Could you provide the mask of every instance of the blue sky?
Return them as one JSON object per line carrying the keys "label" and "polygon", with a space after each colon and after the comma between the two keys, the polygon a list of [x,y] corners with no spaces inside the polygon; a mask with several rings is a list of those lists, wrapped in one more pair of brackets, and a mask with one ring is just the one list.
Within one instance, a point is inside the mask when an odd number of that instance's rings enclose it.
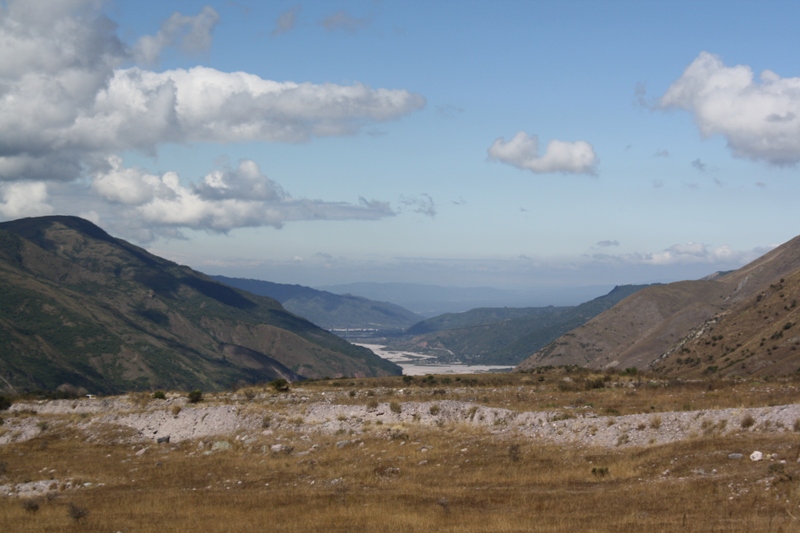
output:
{"label": "blue sky", "polygon": [[79,215],[158,254],[206,272],[315,286],[363,281],[516,288],[595,286],[687,279],[737,267],[798,234],[797,208],[800,149],[800,74],[797,2],[625,1],[300,1],[13,1],[0,2],[0,88],[0,219],[61,213]]}

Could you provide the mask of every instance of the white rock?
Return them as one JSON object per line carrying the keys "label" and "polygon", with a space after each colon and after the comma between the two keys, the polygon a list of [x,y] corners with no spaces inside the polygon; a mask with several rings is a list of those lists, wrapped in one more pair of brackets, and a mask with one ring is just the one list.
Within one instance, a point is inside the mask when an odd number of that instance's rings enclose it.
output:
{"label": "white rock", "polygon": [[764,458],[762,452],[758,451],[754,451],[750,456],[750,460],[755,462],[760,461]]}

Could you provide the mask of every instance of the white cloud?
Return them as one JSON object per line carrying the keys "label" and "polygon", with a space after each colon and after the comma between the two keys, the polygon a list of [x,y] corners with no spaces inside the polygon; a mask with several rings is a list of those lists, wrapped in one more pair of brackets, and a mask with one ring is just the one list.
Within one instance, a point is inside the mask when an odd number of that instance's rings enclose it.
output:
{"label": "white cloud", "polygon": [[783,78],[768,70],[763,71],[757,82],[750,67],[745,65],[726,67],[718,56],[703,51],[687,68],[679,79],[671,85],[659,101],[659,108],[678,108],[691,112],[702,135],[706,137],[722,135],[735,156],[764,161],[773,165],[793,165],[800,161],[800,78]]}
{"label": "white cloud", "polygon": [[550,140],[543,155],[539,157],[538,136],[534,134],[530,136],[523,131],[519,131],[511,140],[507,141],[502,137],[497,139],[488,150],[489,158],[514,166],[521,169],[530,170],[535,173],[570,173],[595,175],[598,159],[591,144],[584,141],[568,142],[557,140]]}
{"label": "white cloud", "polygon": [[48,199],[47,187],[45,183],[39,182],[20,182],[16,183],[9,183],[0,185],[0,197],[2,197],[2,201],[0,201],[0,215],[9,218],[17,218],[49,215],[53,213],[53,207],[47,203]]}
{"label": "white cloud", "polygon": [[[125,168],[118,157],[112,156],[102,170],[95,171],[92,188],[103,200],[120,205],[115,212],[117,217],[139,220],[151,229],[146,233],[136,233],[138,240],[145,241],[159,235],[179,236],[173,231],[185,228],[223,233],[237,228],[269,226],[279,228],[286,222],[304,220],[373,220],[395,215],[387,202],[360,200],[358,204],[292,198],[277,184],[261,173],[257,164],[248,160],[241,161],[236,169],[216,170],[206,175],[201,183],[184,186],[176,172],[168,172],[158,176],[137,168]],[[138,232],[140,228],[131,228]]]}
{"label": "white cloud", "polygon": [[193,52],[207,47],[218,16],[210,7],[193,18],[175,13],[148,45],[138,43],[136,50],[129,49],[115,36],[116,25],[100,13],[101,2],[86,0],[52,2],[43,0],[8,0],[6,9],[0,13],[0,180],[69,180],[79,178],[84,167],[93,168],[95,160],[103,160],[116,151],[136,149],[152,153],[163,143],[209,142],[224,143],[245,141],[302,142],[318,136],[354,135],[380,122],[394,120],[425,106],[425,98],[405,90],[373,89],[357,82],[351,85],[275,82],[242,72],[225,72],[203,67],[154,72],[137,67],[119,68],[137,56],[154,58],[163,47],[174,43]]}
{"label": "white cloud", "polygon": [[740,266],[763,254],[767,250],[759,249],[745,252],[735,251],[728,245],[714,247],[704,244],[691,242],[684,244],[675,244],[660,252],[623,254],[616,256],[597,254],[593,256],[596,260],[622,263],[632,265],[640,265],[663,266],[697,264],[719,264]]}
{"label": "white cloud", "polygon": [[159,32],[153,36],[142,36],[137,42],[134,48],[137,59],[147,64],[156,63],[163,49],[177,44],[183,51],[193,53],[201,52],[207,50],[211,45],[213,30],[219,20],[219,14],[212,8],[206,5],[198,16],[187,16],[177,12],[162,24]]}

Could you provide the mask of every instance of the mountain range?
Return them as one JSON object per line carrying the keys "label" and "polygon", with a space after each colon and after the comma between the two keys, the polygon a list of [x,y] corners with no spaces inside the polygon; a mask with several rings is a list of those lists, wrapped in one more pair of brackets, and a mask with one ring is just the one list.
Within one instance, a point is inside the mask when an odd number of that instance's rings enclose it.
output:
{"label": "mountain range", "polygon": [[386,339],[390,349],[435,355],[441,360],[463,361],[473,364],[506,365],[516,365],[537,350],[567,332],[583,324],[593,317],[610,308],[625,298],[643,289],[647,285],[626,285],[616,287],[607,294],[576,306],[513,308],[478,308],[462,313],[448,313],[419,322],[408,329],[402,337]]}
{"label": "mountain range", "polygon": [[570,364],[595,368],[629,368],[646,369],[669,376],[696,376],[704,374],[733,375],[777,375],[800,371],[800,237],[796,237],[740,269],[712,275],[704,279],[653,286],[638,292],[539,350],[519,365],[518,370],[534,370],[537,366]]}
{"label": "mountain range", "polygon": [[123,240],[114,238],[92,223],[76,217],[48,216],[0,223],[0,389],[15,392],[68,385],[102,393],[159,388],[217,390],[241,382],[344,376],[399,375],[402,369],[364,349],[351,344],[283,308],[278,301],[226,286],[203,274],[154,255]]}
{"label": "mountain range", "polygon": [[255,294],[270,297],[280,302],[288,311],[303,317],[320,326],[330,330],[355,328],[364,329],[368,328],[383,330],[404,330],[423,318],[396,304],[371,300],[366,298],[348,294],[342,295],[299,285],[274,283],[267,281],[219,276],[211,276],[217,281]]}

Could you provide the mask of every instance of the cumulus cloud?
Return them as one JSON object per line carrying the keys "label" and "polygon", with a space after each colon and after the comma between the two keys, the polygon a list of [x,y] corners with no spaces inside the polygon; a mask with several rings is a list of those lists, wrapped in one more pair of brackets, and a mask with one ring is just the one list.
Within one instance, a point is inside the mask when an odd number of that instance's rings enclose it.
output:
{"label": "cumulus cloud", "polygon": [[0,185],[0,215],[9,218],[15,218],[41,216],[52,214],[54,210],[52,206],[48,204],[48,194],[46,184],[41,182],[19,182],[15,183],[9,183]]}
{"label": "cumulus cloud", "polygon": [[271,33],[271,36],[277,36],[289,32],[296,26],[297,16],[301,8],[300,6],[295,6],[280,15],[276,22],[275,27]]}
{"label": "cumulus cloud", "polygon": [[658,102],[661,109],[678,108],[693,113],[698,128],[704,137],[722,135],[735,156],[763,161],[773,165],[795,165],[800,159],[800,78],[783,78],[769,70],[762,71],[757,81],[751,68],[745,65],[727,67],[718,56],[703,51],[686,69],[678,80],[672,84]]}
{"label": "cumulus cloud", "polygon": [[8,0],[6,9],[0,11],[0,180],[69,180],[81,177],[82,170],[116,152],[133,149],[154,153],[162,143],[210,142],[221,143],[254,141],[279,142],[303,142],[315,137],[357,134],[377,123],[397,119],[425,106],[424,97],[404,90],[373,89],[357,82],[351,85],[276,82],[243,72],[227,72],[201,67],[154,72],[138,67],[120,68],[135,57],[154,59],[164,46],[175,44],[193,52],[208,46],[218,16],[210,7],[193,17],[174,14],[154,37],[140,40],[132,51],[117,38],[115,24],[100,13],[101,2],[90,0],[51,2],[43,0]]}
{"label": "cumulus cloud", "polygon": [[353,34],[369,24],[369,18],[358,18],[353,16],[343,9],[325,18],[319,23],[328,31],[335,31],[339,30],[348,33]]}
{"label": "cumulus cloud", "polygon": [[[216,170],[206,175],[200,183],[184,185],[176,172],[169,172],[156,176],[138,168],[126,168],[119,157],[111,156],[101,170],[95,171],[92,184],[93,191],[105,201],[119,204],[118,216],[140,220],[146,225],[157,228],[162,227],[174,229],[187,228],[223,233],[237,228],[269,226],[279,228],[288,221],[311,220],[374,220],[395,214],[388,203],[360,198],[358,204],[293,198],[276,183],[263,174],[255,162],[243,159],[235,169]],[[149,235],[139,235],[138,239],[143,241],[165,232],[157,230]]]}
{"label": "cumulus cloud", "polygon": [[567,173],[595,175],[598,159],[591,144],[584,141],[568,142],[557,140],[551,140],[548,144],[543,155],[539,156],[539,142],[537,134],[529,135],[523,131],[519,131],[511,140],[507,141],[502,137],[497,139],[488,150],[489,159],[499,161],[521,169],[529,170],[535,173]]}
{"label": "cumulus cloud", "polygon": [[164,22],[156,35],[148,35],[140,37],[134,48],[137,59],[143,63],[150,64],[157,62],[164,48],[176,45],[185,52],[194,53],[205,51],[210,48],[212,40],[212,32],[219,20],[219,14],[212,8],[206,5],[198,16],[187,16],[177,12]]}

